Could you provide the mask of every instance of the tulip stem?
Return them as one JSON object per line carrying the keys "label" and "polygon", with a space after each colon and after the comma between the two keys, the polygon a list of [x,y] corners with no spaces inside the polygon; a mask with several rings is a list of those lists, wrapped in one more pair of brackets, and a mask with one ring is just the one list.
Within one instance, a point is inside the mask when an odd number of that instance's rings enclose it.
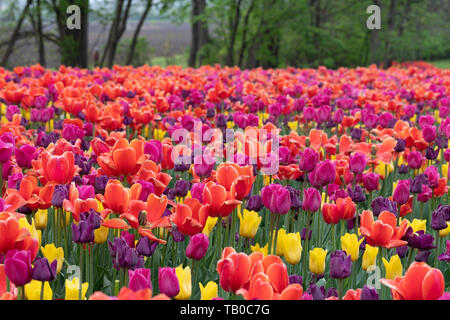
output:
{"label": "tulip stem", "polygon": [[333,224],[331,225],[332,231],[332,244],[333,252],[337,251],[336,250],[336,233],[335,226],[337,225]]}
{"label": "tulip stem", "polygon": [[80,269],[79,288],[79,300],[81,300],[82,296],[82,287],[84,271],[84,250],[81,244],[80,245],[80,259],[79,263]]}
{"label": "tulip stem", "polygon": [[272,252],[273,233],[273,228],[275,217],[272,213],[270,216],[269,237],[268,243],[269,243],[268,249],[269,253]]}
{"label": "tulip stem", "polygon": [[276,217],[275,234],[274,245],[273,249],[272,254],[276,254],[277,241],[279,225],[280,215],[277,215]]}
{"label": "tulip stem", "polygon": [[307,272],[306,267],[308,263],[307,258],[308,258],[309,244],[309,234],[310,226],[311,212],[309,211],[307,211],[307,220],[306,225],[305,242],[304,255],[303,266],[303,270],[302,274],[303,280],[303,287],[306,288],[307,275],[306,272]]}
{"label": "tulip stem", "polygon": [[44,291],[45,281],[42,281],[41,284],[40,296],[40,300],[43,300],[44,295]]}
{"label": "tulip stem", "polygon": [[343,285],[343,279],[341,278],[339,279],[338,280],[338,292],[339,300],[342,300],[343,296],[343,290],[344,292]]}

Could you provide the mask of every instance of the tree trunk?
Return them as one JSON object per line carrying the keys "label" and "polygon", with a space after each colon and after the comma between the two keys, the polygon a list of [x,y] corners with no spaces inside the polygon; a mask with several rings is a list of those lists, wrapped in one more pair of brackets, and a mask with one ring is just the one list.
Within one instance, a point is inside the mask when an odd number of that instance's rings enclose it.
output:
{"label": "tree trunk", "polygon": [[[378,52],[380,44],[380,30],[376,29],[372,30],[370,30],[370,64],[377,64],[379,63]],[[374,5],[376,5],[381,8],[381,0],[374,0]]]}
{"label": "tree trunk", "polygon": [[231,0],[233,1],[232,9],[233,8],[235,12],[234,17],[230,19],[230,36],[227,53],[226,60],[225,62],[227,66],[233,66],[234,64],[234,49],[236,38],[238,28],[240,20],[240,18],[241,4],[242,0],[237,0],[237,4],[236,5],[235,0]]}
{"label": "tree trunk", "polygon": [[388,19],[388,31],[386,41],[386,45],[384,59],[384,67],[387,68],[389,67],[392,61],[391,54],[391,46],[392,44],[391,37],[393,34],[395,27],[395,21],[397,6],[397,0],[391,0],[390,5],[390,9]]}
{"label": "tree trunk", "polygon": [[37,24],[38,37],[39,57],[39,62],[42,66],[46,67],[45,50],[43,36],[42,23],[41,2],[41,0],[37,0],[37,15],[38,19]]}
{"label": "tree trunk", "polygon": [[241,48],[240,48],[238,64],[240,68],[243,68],[244,58],[244,54],[247,47],[247,37],[248,27],[250,15],[254,7],[254,1],[252,1],[249,8],[248,9],[244,19],[243,26],[243,30]]}
{"label": "tree trunk", "polygon": [[26,15],[31,4],[32,0],[27,0],[27,2],[20,16],[19,20],[16,25],[10,38],[8,46],[1,61],[1,65],[5,66],[9,58],[13,51],[14,45],[18,37],[18,35],[24,19],[25,19]]}
{"label": "tree trunk", "polygon": [[136,46],[139,34],[142,27],[150,10],[152,6],[152,0],[147,0],[145,9],[143,13],[135,30],[130,47],[128,54],[128,56],[126,62],[127,65],[130,65],[134,56]]}
{"label": "tree trunk", "polygon": [[[117,22],[113,31],[112,35],[111,43],[109,47],[107,64],[108,68],[112,68],[117,49],[120,39],[125,31],[129,12],[131,6],[132,0],[128,0],[123,17],[120,15],[115,17],[118,17]],[[123,0],[119,0],[119,3],[123,3]],[[123,11],[121,8],[119,14]]]}

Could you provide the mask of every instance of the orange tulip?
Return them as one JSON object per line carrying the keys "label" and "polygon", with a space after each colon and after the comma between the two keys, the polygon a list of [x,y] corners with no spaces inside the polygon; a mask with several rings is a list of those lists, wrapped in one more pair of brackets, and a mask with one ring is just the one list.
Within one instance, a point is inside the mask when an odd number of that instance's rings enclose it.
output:
{"label": "orange tulip", "polygon": [[368,244],[372,246],[380,246],[388,248],[396,248],[407,244],[407,241],[400,240],[404,235],[408,226],[406,219],[402,221],[400,227],[396,227],[396,218],[394,214],[388,211],[384,211],[380,213],[378,220],[374,222],[373,212],[366,210],[361,215],[361,224],[360,228],[361,234],[365,237]]}
{"label": "orange tulip", "polygon": [[38,187],[38,182],[36,178],[32,176],[25,176],[20,183],[19,189],[6,189],[5,202],[12,207],[8,208],[9,211],[15,211],[19,208],[23,206],[28,206],[31,210],[42,209],[47,209],[51,204],[51,199],[53,195],[54,188],[54,184],[50,183],[42,187]]}
{"label": "orange tulip", "polygon": [[227,191],[225,187],[219,184],[215,184],[214,182],[210,181],[205,186],[202,194],[204,203],[209,204],[210,208],[210,216],[215,217],[226,217],[242,202],[233,198],[227,198],[227,195],[231,197],[231,193],[227,193]]}
{"label": "orange tulip", "polygon": [[[75,174],[79,171],[79,167],[75,165],[75,160],[73,152],[65,151],[61,156],[53,155],[47,151],[43,151],[40,155],[40,163],[41,168],[37,168],[37,170],[40,175],[41,182],[44,184],[50,183],[61,184],[67,184],[71,182]],[[39,160],[32,160],[33,166],[39,163]]]}
{"label": "orange tulip", "polygon": [[346,197],[345,199],[343,198],[338,198],[336,201],[338,212],[340,219],[345,220],[349,220],[353,218],[356,212],[356,206],[354,202],[352,201],[351,197]]}
{"label": "orange tulip", "polygon": [[100,194],[97,195],[97,197],[103,204],[105,208],[109,209],[113,212],[117,214],[122,214],[128,212],[129,204],[130,200],[138,200],[142,189],[142,186],[139,184],[135,184],[130,188],[124,188],[120,181],[113,179],[115,180],[109,180],[105,188],[105,192],[104,196]]}
{"label": "orange tulip", "polygon": [[106,175],[115,176],[135,174],[139,169],[146,156],[143,151],[143,142],[139,140],[134,140],[129,143],[126,138],[122,138],[116,141],[114,146],[108,154],[102,154],[98,156],[97,160],[102,170]]}
{"label": "orange tulip", "polygon": [[184,234],[191,236],[196,234],[202,232],[208,216],[209,210],[209,205],[202,205],[197,199],[193,198],[186,198],[183,204],[177,204],[175,209],[175,213],[170,216],[170,221],[177,225],[178,230]]}
{"label": "orange tulip", "polygon": [[224,187],[229,195],[226,195],[228,199],[234,198],[238,200],[242,200],[246,196],[248,195],[251,190],[255,178],[253,174],[253,167],[250,165],[244,166],[242,167],[234,163],[222,163],[217,167],[216,174],[216,179],[218,183]]}
{"label": "orange tulip", "polygon": [[436,300],[443,295],[445,287],[445,281],[442,272],[438,269],[430,267],[424,262],[413,262],[410,266],[403,277],[400,277],[393,280],[381,279],[381,283],[391,288],[392,295],[395,300]]}
{"label": "orange tulip", "polygon": [[14,216],[13,214],[5,212],[0,212],[0,234],[2,235],[0,238],[0,254],[6,254],[10,250],[16,249],[17,250],[29,250],[31,253],[31,257],[33,261],[38,251],[39,247],[38,241],[31,236],[29,231],[25,228],[20,228],[18,220]]}

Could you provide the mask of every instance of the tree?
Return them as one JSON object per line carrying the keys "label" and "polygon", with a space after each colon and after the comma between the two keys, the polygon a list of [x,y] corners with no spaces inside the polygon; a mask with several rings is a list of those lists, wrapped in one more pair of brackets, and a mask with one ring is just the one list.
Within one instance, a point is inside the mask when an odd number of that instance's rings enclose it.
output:
{"label": "tree", "polygon": [[153,1],[151,0],[146,0],[145,5],[145,7],[137,26],[134,32],[127,57],[126,62],[127,65],[131,64],[135,51],[138,40],[139,34],[143,25],[152,6]]}
{"label": "tree", "polygon": [[188,61],[188,65],[191,67],[195,67],[197,64],[197,60],[201,65],[203,56],[199,56],[199,51],[208,43],[209,39],[208,26],[204,16],[205,11],[206,7],[206,0],[192,0],[191,7],[192,5],[191,14],[191,27],[192,37],[190,49],[190,53]]}

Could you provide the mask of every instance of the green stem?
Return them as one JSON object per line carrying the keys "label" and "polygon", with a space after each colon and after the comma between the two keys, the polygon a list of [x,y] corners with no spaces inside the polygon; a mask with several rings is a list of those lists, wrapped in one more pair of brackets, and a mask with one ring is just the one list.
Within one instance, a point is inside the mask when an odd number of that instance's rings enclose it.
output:
{"label": "green stem", "polygon": [[277,215],[276,218],[275,234],[274,245],[273,249],[272,254],[276,254],[277,241],[279,225],[280,215]]}
{"label": "green stem", "polygon": [[79,300],[83,299],[82,298],[82,287],[84,271],[84,249],[81,244],[80,247],[80,261],[79,263],[80,267],[80,271],[79,288]]}
{"label": "green stem", "polygon": [[303,264],[303,270],[302,274],[303,278],[303,287],[306,288],[307,274],[307,268],[306,267],[308,263],[309,243],[309,232],[310,228],[311,212],[309,211],[308,210],[307,215],[306,229],[305,238],[304,259]]}
{"label": "green stem", "polygon": [[338,279],[338,292],[339,300],[342,300],[344,291],[343,286],[343,279]]}
{"label": "green stem", "polygon": [[45,281],[42,281],[41,284],[40,299],[42,302],[44,295],[44,293]]}

